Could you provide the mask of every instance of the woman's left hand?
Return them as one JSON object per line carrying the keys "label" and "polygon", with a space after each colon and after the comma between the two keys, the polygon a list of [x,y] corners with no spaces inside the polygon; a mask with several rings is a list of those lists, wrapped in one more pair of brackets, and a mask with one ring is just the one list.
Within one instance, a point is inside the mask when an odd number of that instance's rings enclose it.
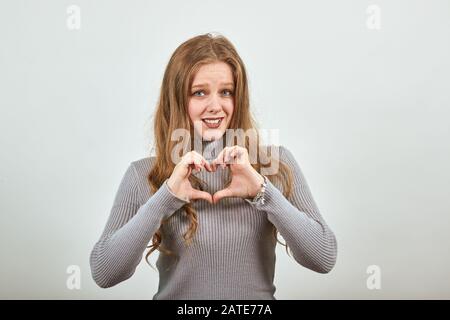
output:
{"label": "woman's left hand", "polygon": [[211,162],[211,166],[214,172],[221,165],[224,169],[227,165],[230,167],[232,178],[230,185],[226,188],[218,191],[213,195],[213,203],[216,204],[221,199],[227,197],[237,197],[253,199],[261,189],[261,185],[264,181],[264,177],[252,167],[249,160],[248,150],[246,148],[239,146],[233,146],[231,147],[225,147],[219,154],[216,159]]}

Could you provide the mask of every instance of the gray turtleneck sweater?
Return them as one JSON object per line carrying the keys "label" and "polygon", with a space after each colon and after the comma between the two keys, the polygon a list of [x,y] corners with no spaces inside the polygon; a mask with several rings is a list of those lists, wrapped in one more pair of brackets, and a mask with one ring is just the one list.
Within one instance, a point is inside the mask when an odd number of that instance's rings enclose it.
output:
{"label": "gray turtleneck sweater", "polygon": [[[149,157],[131,162],[120,183],[108,220],[99,240],[95,244],[90,256],[90,263],[93,280],[102,288],[111,287],[131,277],[143,257],[154,233],[160,228],[162,220],[171,217],[162,225],[163,231],[162,245],[174,252],[178,259],[166,254],[159,253],[156,265],[159,272],[159,287],[152,299],[275,299],[274,273],[275,269],[275,249],[276,243],[271,226],[275,226],[292,251],[295,262],[318,273],[328,273],[336,264],[337,250],[336,237],[321,215],[299,166],[292,154],[286,147],[279,146],[279,156],[293,171],[294,185],[292,195],[287,199],[281,192],[281,186],[268,181],[265,193],[265,203],[252,203],[245,199],[235,197],[223,199],[215,206],[204,200],[193,200],[193,206],[197,213],[199,224],[191,246],[186,246],[182,237],[190,223],[181,207],[187,202],[174,195],[168,187],[167,179],[155,193],[151,193],[146,177],[152,166],[155,157]],[[226,169],[219,168],[214,172],[203,171],[193,173],[207,183],[206,191],[212,194],[224,187]],[[203,150],[210,148],[212,156],[223,148],[223,138],[212,142],[203,141]],[[209,161],[215,157],[204,157]]]}

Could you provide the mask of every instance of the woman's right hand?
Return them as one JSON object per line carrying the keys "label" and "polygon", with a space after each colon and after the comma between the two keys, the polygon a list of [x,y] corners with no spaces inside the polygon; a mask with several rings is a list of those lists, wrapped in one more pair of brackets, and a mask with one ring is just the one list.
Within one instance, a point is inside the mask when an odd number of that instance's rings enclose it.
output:
{"label": "woman's right hand", "polygon": [[212,195],[207,192],[195,189],[192,186],[188,179],[193,169],[199,171],[205,169],[211,172],[214,171],[210,164],[198,153],[195,151],[190,151],[183,156],[180,161],[175,167],[167,182],[170,190],[173,193],[179,198],[188,200],[203,199],[211,203],[213,203]]}

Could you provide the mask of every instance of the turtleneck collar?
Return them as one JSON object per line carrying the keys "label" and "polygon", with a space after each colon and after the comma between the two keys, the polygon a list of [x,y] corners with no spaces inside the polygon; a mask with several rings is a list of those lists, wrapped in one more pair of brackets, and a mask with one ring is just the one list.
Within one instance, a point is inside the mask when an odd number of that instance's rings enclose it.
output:
{"label": "turtleneck collar", "polygon": [[201,145],[202,150],[198,150],[198,145],[195,146],[195,150],[204,156],[206,160],[211,160],[215,159],[220,152],[226,147],[225,142],[225,134],[223,134],[219,139],[215,140],[203,140],[202,138]]}

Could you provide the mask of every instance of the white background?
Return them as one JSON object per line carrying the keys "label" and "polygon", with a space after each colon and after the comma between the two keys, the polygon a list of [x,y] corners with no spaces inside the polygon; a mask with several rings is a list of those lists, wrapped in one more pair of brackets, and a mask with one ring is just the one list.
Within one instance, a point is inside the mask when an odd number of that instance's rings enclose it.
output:
{"label": "white background", "polygon": [[[35,1],[1,0],[0,17],[0,214],[0,299],[59,299],[151,299],[157,288],[158,274],[143,261],[132,278],[112,288],[100,289],[90,276],[89,255],[107,220],[118,185],[129,163],[150,154],[151,118],[158,96],[164,70],[171,54],[183,41],[202,33],[219,32],[233,41],[248,70],[252,108],[262,128],[280,130],[280,143],[290,149],[301,166],[321,213],[336,235],[338,242],[338,261],[331,274],[319,274],[300,266],[279,246],[277,250],[276,295],[278,299],[333,299],[450,298],[450,196],[450,120],[450,2],[445,0],[335,1],[136,1]],[[81,30],[70,30],[67,26],[67,7],[73,4],[81,8]],[[81,272],[81,290],[69,290],[66,285],[69,265],[79,265]],[[381,271],[381,290],[369,290],[366,285],[369,265],[378,265]],[[378,5],[381,10],[381,30],[367,28],[368,5]]]}

